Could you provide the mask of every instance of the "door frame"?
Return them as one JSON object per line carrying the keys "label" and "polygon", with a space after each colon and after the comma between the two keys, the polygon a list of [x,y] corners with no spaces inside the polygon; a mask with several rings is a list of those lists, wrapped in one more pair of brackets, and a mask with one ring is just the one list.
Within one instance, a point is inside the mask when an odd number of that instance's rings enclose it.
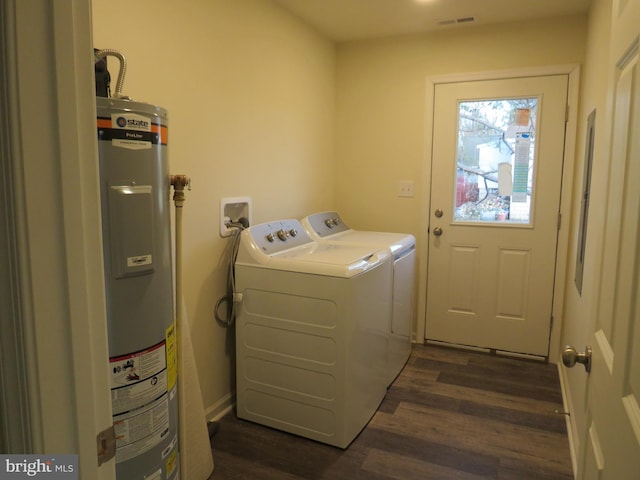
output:
{"label": "door frame", "polygon": [[568,258],[572,192],[574,179],[576,141],[577,133],[580,66],[576,64],[567,64],[506,70],[433,76],[427,77],[425,89],[425,158],[423,163],[422,186],[423,196],[421,200],[421,220],[419,238],[420,243],[426,250],[426,254],[420,258],[418,268],[418,290],[416,332],[416,342],[424,344],[426,329],[427,274],[429,251],[429,239],[428,235],[431,206],[431,170],[433,159],[433,122],[435,91],[435,86],[439,84],[486,80],[492,80],[550,75],[568,75],[568,113],[565,128],[565,145],[563,159],[560,211],[562,220],[558,235],[552,314],[554,320],[551,329],[549,348],[549,363],[558,363],[560,348],[560,338]]}
{"label": "door frame", "polygon": [[[10,299],[12,305],[3,305],[2,331],[13,338],[14,348],[1,350],[0,376],[19,390],[19,397],[6,395],[0,396],[0,421],[7,430],[6,448],[12,453],[77,454],[81,478],[115,479],[115,460],[108,461],[99,468],[97,460],[97,434],[112,425],[100,212],[92,50],[91,0],[8,0],[2,4],[1,23],[4,49],[0,57],[6,82],[0,92],[0,133],[3,137],[2,164],[4,193],[8,200],[1,213],[9,222],[0,226],[1,244],[0,259],[12,267],[2,277],[11,283],[3,284],[2,295]],[[17,401],[24,402],[21,412],[3,410]],[[7,372],[16,364],[24,368],[20,375],[8,376]],[[24,415],[24,418],[7,420],[10,415]]]}

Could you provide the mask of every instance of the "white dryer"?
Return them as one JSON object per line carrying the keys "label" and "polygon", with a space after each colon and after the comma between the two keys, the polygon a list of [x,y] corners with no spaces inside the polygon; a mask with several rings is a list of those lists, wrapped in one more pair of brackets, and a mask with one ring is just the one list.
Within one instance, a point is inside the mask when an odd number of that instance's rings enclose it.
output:
{"label": "white dryer", "polygon": [[358,245],[385,249],[393,256],[392,283],[392,310],[388,323],[389,344],[387,378],[387,385],[391,384],[404,367],[411,353],[411,332],[414,319],[414,288],[416,264],[416,241],[414,236],[410,234],[383,232],[359,231],[351,229],[341,218],[337,212],[329,211],[316,213],[303,218],[301,222],[308,234],[314,239],[323,243],[347,245]]}
{"label": "white dryer", "polygon": [[242,232],[235,267],[237,416],[242,418],[345,449],[370,420],[386,394],[386,323],[391,310],[391,257],[387,251],[369,247],[321,244],[311,239],[298,220],[282,220],[250,227]]}

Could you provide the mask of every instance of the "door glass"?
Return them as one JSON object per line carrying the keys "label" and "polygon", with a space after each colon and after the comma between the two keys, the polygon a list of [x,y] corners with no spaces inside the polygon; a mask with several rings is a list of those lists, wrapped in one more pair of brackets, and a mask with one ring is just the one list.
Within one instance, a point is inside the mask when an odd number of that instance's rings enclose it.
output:
{"label": "door glass", "polygon": [[531,201],[534,169],[536,113],[539,98],[517,98],[459,102],[458,115],[457,153],[454,222],[481,222],[523,224],[531,224]]}

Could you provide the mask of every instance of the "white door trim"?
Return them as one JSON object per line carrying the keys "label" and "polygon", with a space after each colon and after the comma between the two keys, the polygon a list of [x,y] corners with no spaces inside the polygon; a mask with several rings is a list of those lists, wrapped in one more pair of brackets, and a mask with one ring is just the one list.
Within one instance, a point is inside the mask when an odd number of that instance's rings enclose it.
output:
{"label": "white door trim", "polygon": [[568,93],[568,102],[569,112],[565,132],[565,148],[563,162],[563,177],[560,210],[563,219],[558,237],[553,313],[554,321],[551,332],[549,362],[556,363],[559,358],[561,325],[566,277],[566,269],[568,260],[571,199],[573,185],[578,114],[578,96],[580,69],[579,65],[570,64],[566,65],[547,66],[518,69],[432,76],[427,78],[425,88],[425,158],[422,179],[423,190],[419,242],[427,251],[420,259],[418,267],[418,292],[416,334],[416,342],[424,343],[426,328],[426,306],[428,251],[428,233],[430,213],[430,195],[433,136],[433,115],[435,86],[438,84],[471,81],[547,75],[567,74],[569,78]]}
{"label": "white door trim", "polygon": [[[18,260],[19,245],[15,204],[16,186],[13,181],[15,166],[11,160],[14,156],[14,146],[11,140],[13,119],[8,108],[12,97],[8,87],[0,90],[0,148],[0,332],[0,393],[0,452],[28,452],[32,450],[31,417],[29,406],[28,375],[22,321],[22,310],[20,306],[20,280]],[[0,85],[8,85],[10,74],[9,65],[14,62],[9,48],[13,32],[7,20],[12,13],[8,5],[4,5],[0,11],[0,30],[2,37],[0,41]]]}
{"label": "white door trim", "polygon": [[90,0],[49,1],[37,0],[8,0],[3,3],[3,29],[7,43],[7,90],[9,127],[14,205],[9,207],[15,219],[17,244],[15,279],[20,287],[16,297],[19,303],[21,335],[23,341],[28,385],[23,385],[28,393],[30,451],[21,453],[79,454],[79,466],[82,478],[109,480],[115,479],[115,459],[98,468],[96,434],[112,424],[108,363],[107,333],[103,270],[94,92]]}
{"label": "white door trim", "polygon": [[534,67],[517,69],[511,69],[495,71],[474,72],[466,73],[447,74],[432,76],[428,79],[432,84],[455,83],[470,81],[490,80],[527,77],[564,74],[571,74],[580,65],[574,64],[569,64],[565,65],[561,65]]}

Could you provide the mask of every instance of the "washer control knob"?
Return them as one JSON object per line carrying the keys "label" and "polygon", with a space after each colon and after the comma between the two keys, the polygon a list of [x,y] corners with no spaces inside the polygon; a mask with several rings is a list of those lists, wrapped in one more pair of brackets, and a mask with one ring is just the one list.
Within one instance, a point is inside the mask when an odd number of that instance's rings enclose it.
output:
{"label": "washer control knob", "polygon": [[333,225],[336,226],[340,224],[340,222],[338,218],[334,217],[332,220]]}
{"label": "washer control knob", "polygon": [[272,242],[270,243],[274,242],[275,238],[275,235],[272,233],[268,233],[265,237],[267,241]]}
{"label": "washer control knob", "polygon": [[331,229],[335,226],[333,222],[333,219],[326,219],[325,221],[325,225],[329,228]]}
{"label": "washer control knob", "polygon": [[281,229],[276,232],[278,237],[281,241],[286,241],[287,239],[287,232],[283,229]]}
{"label": "washer control knob", "polygon": [[288,233],[291,237],[293,237],[297,236],[298,233],[296,229],[294,228],[293,228],[289,230]]}

